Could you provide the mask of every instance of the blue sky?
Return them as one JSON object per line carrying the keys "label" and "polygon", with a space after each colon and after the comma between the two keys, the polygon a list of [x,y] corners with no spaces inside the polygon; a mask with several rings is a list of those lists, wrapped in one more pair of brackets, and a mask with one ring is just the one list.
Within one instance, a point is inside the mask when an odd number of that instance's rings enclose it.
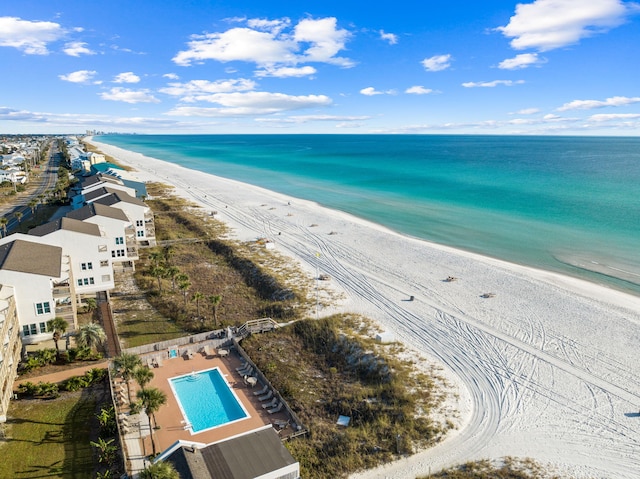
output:
{"label": "blue sky", "polygon": [[133,0],[93,1],[20,0],[0,6],[0,60],[4,67],[0,87],[0,133],[69,133],[90,130],[147,133],[351,133],[639,135],[640,128],[640,4],[621,0],[450,1],[406,0],[385,3],[383,7],[348,1],[199,1]]}

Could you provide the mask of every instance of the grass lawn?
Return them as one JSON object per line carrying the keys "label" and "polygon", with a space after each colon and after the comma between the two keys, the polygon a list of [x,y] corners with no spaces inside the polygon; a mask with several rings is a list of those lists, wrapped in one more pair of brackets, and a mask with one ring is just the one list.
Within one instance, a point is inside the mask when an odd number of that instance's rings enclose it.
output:
{"label": "grass lawn", "polygon": [[9,408],[8,421],[3,427],[5,437],[0,443],[0,478],[93,478],[94,470],[90,440],[90,429],[95,410],[96,402],[89,390],[72,393],[65,393],[60,398],[52,400],[26,400],[12,401]]}

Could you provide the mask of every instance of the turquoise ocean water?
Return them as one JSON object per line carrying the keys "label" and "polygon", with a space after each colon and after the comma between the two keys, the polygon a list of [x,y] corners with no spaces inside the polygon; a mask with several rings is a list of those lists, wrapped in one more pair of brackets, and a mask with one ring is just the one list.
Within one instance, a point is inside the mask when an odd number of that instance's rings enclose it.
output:
{"label": "turquoise ocean water", "polygon": [[104,135],[96,140],[190,168],[256,185],[292,196],[305,199],[370,220],[404,234],[517,263],[576,276],[640,295],[640,138],[598,137],[569,137],[417,135]]}

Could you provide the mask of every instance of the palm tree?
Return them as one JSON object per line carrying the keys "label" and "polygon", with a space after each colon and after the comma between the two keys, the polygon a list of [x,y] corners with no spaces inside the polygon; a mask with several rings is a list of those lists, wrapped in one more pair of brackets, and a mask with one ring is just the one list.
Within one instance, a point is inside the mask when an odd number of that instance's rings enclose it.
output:
{"label": "palm tree", "polygon": [[127,384],[127,388],[129,403],[131,403],[130,386],[129,381],[134,374],[137,368],[142,367],[142,362],[139,356],[129,353],[124,352],[114,358],[113,362],[115,370],[120,374]]}
{"label": "palm tree", "polygon": [[179,274],[180,271],[178,267],[174,266],[170,266],[166,268],[166,274],[167,278],[171,279],[172,285],[172,291],[175,291],[176,282],[176,278]]}
{"label": "palm tree", "polygon": [[198,291],[193,294],[192,300],[195,301],[197,310],[197,315],[199,319],[200,317],[200,302],[204,297],[203,293],[202,293]]}
{"label": "palm tree", "polygon": [[85,306],[86,312],[90,313],[96,310],[97,308],[97,302],[95,298],[87,298],[85,301]]}
{"label": "palm tree", "polygon": [[[149,420],[153,452],[154,456],[156,453],[156,447],[153,434],[153,430],[158,428],[155,416],[155,412],[163,405],[167,403],[167,397],[164,392],[157,388],[149,388],[138,391],[137,396],[145,410]],[[153,420],[153,427],[151,427],[151,420]]]}
{"label": "palm tree", "polygon": [[180,479],[180,476],[171,462],[160,461],[150,465],[141,472],[138,477],[141,479]]}
{"label": "palm tree", "polygon": [[36,216],[35,215],[35,213],[37,209],[38,201],[35,199],[33,199],[29,201],[28,205],[31,211],[32,215]]}
{"label": "palm tree", "polygon": [[157,278],[158,284],[159,293],[162,294],[162,278],[166,277],[167,275],[167,271],[165,267],[159,264],[154,264],[150,269],[150,274],[155,277]]}
{"label": "palm tree", "polygon": [[164,248],[164,259],[167,265],[171,265],[171,260],[175,254],[175,249],[173,246],[169,245]]}
{"label": "palm tree", "polygon": [[214,320],[214,327],[217,326],[217,309],[219,305],[222,300],[222,295],[208,295],[208,300],[212,307],[212,311]]}
{"label": "palm tree", "polygon": [[164,256],[162,252],[158,251],[154,251],[149,254],[150,261],[151,260],[153,264],[153,265],[157,265],[161,264],[161,263],[164,258]]}
{"label": "palm tree", "polygon": [[154,375],[153,371],[146,366],[138,366],[133,372],[133,376],[141,388],[144,389],[149,382],[153,379]]}
{"label": "palm tree", "polygon": [[56,352],[56,357],[59,357],[59,346],[58,342],[60,338],[66,331],[69,325],[67,321],[63,318],[59,317],[55,317],[47,322],[48,329],[53,332],[53,338],[55,342]]}
{"label": "palm tree", "polygon": [[16,211],[14,214],[14,216],[18,222],[19,223],[20,223],[23,215],[23,213],[19,211]]}
{"label": "palm tree", "polygon": [[184,306],[186,310],[187,301],[187,298],[188,290],[191,285],[187,278],[186,280],[180,281],[179,280],[178,287],[181,291],[182,291],[184,299]]}
{"label": "palm tree", "polygon": [[98,323],[92,322],[84,325],[79,328],[79,331],[76,337],[76,343],[81,347],[85,347],[92,349],[104,343],[106,339],[106,334],[103,328]]}
{"label": "palm tree", "polygon": [[7,228],[8,222],[9,222],[7,218],[3,216],[4,217],[0,218],[0,227],[2,228],[3,232],[3,236],[6,236],[7,234]]}

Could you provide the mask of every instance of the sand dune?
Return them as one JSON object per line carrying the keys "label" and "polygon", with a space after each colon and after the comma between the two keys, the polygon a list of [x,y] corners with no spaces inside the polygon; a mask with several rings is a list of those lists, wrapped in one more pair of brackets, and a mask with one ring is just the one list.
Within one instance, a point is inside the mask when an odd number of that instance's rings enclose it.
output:
{"label": "sand dune", "polygon": [[[353,476],[359,478],[409,478],[464,461],[505,456],[529,457],[552,466],[565,477],[637,478],[640,470],[640,382],[634,369],[640,362],[640,298],[558,274],[515,265],[398,235],[381,227],[301,199],[292,198],[238,182],[193,171],[175,165],[92,141],[104,152],[137,169],[138,179],[174,184],[178,194],[218,212],[217,217],[230,225],[239,239],[270,238],[278,250],[298,260],[313,275],[317,271],[331,276],[331,284],[345,296],[336,309],[361,313],[377,321],[409,347],[439,361],[459,386],[460,427],[437,447],[398,462]],[[320,314],[334,311],[323,307]],[[453,275],[457,281],[443,281]]]}

